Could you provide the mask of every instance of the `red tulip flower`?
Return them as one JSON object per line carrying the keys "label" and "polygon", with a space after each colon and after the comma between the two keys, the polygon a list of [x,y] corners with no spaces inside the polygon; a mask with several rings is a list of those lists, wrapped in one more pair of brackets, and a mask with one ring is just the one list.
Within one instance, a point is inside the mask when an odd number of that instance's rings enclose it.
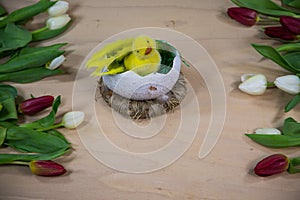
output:
{"label": "red tulip flower", "polygon": [[288,41],[293,41],[298,39],[298,36],[292,32],[289,31],[289,30],[282,26],[277,26],[275,27],[266,27],[264,31],[265,34],[270,37]]}
{"label": "red tulip flower", "polygon": [[45,95],[40,97],[28,99],[24,101],[20,104],[19,105],[19,112],[25,115],[33,115],[51,106],[54,100],[54,97],[49,95]]}
{"label": "red tulip flower", "polygon": [[293,17],[289,16],[282,16],[281,15],[280,20],[281,25],[291,32],[297,35],[300,35],[300,19],[298,18]]}
{"label": "red tulip flower", "polygon": [[29,163],[29,166],[32,173],[41,176],[58,176],[64,174],[66,171],[66,169],[61,165],[53,161],[47,160],[34,160]]}
{"label": "red tulip flower", "polygon": [[254,169],[255,174],[259,175],[257,176],[262,176],[264,177],[273,175],[281,173],[287,171],[287,170],[289,167],[289,160],[285,155],[281,154],[274,154],[272,155],[267,157],[262,160],[258,163],[257,164]]}
{"label": "red tulip flower", "polygon": [[244,25],[248,26],[252,26],[256,24],[259,20],[259,18],[258,13],[254,10],[242,7],[232,7],[227,10],[227,14],[233,19]]}

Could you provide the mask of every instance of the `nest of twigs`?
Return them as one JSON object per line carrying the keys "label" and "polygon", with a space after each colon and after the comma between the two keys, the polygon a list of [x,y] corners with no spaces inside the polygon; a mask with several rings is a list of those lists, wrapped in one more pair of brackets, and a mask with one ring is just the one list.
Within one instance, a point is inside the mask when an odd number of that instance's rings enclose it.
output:
{"label": "nest of twigs", "polygon": [[102,97],[106,103],[116,111],[121,114],[127,117],[134,119],[146,119],[157,116],[162,115],[175,109],[181,102],[185,96],[187,91],[186,84],[184,77],[181,72],[178,80],[172,89],[172,90],[160,98],[148,100],[133,100],[125,98],[115,93],[106,86],[101,77],[98,83],[98,91],[96,95],[96,100]]}

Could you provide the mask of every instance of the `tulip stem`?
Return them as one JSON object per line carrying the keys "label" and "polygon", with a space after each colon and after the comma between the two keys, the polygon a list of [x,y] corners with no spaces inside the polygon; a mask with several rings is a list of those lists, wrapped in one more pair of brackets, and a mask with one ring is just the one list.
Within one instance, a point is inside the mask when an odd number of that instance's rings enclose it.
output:
{"label": "tulip stem", "polygon": [[14,161],[7,164],[9,164],[23,165],[27,165],[28,167],[29,163],[28,162],[18,161]]}
{"label": "tulip stem", "polygon": [[277,86],[273,83],[275,82],[267,82],[267,84],[266,84],[268,89],[273,88],[275,88]]}
{"label": "tulip stem", "polygon": [[62,123],[55,124],[51,126],[39,129],[36,131],[43,131],[41,132],[46,131],[57,128],[64,126],[65,125],[61,122]]}
{"label": "tulip stem", "polygon": [[42,32],[49,29],[48,28],[46,25],[45,27],[43,27],[39,29],[33,31],[30,33],[34,34]]}

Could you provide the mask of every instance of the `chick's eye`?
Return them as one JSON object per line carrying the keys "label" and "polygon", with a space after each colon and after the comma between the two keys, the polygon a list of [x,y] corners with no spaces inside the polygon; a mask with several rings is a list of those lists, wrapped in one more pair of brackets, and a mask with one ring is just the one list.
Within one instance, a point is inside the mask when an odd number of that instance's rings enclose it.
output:
{"label": "chick's eye", "polygon": [[149,40],[147,40],[148,45],[149,44]]}
{"label": "chick's eye", "polygon": [[135,51],[138,53],[139,53],[139,50]]}

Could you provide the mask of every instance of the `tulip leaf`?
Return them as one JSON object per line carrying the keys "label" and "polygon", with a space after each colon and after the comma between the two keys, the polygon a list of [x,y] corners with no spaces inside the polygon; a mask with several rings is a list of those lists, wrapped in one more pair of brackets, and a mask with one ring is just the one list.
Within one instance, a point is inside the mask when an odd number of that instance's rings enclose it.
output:
{"label": "tulip leaf", "polygon": [[59,106],[61,102],[61,98],[59,95],[54,101],[52,105],[52,109],[50,113],[47,116],[33,122],[20,125],[22,127],[31,128],[29,129],[36,130],[43,129],[52,126],[55,122],[55,117]]}
{"label": "tulip leaf", "polygon": [[54,135],[43,132],[32,130],[28,128],[17,126],[11,126],[7,128],[7,135],[5,140],[4,143],[9,146],[17,150],[22,152],[43,153],[50,153],[54,152],[68,149],[70,146],[66,141]]}
{"label": "tulip leaf", "polygon": [[18,161],[29,162],[33,160],[51,160],[57,158],[61,156],[67,152],[67,150],[60,150],[58,151],[46,154],[15,154],[17,153],[11,154],[0,154],[0,164],[10,164],[13,162]]}
{"label": "tulip leaf", "polygon": [[1,17],[7,14],[7,12],[0,4],[0,17]]}
{"label": "tulip leaf", "polygon": [[48,130],[47,133],[50,134],[51,134],[60,138],[66,142],[66,143],[71,144],[65,137],[63,134],[58,131],[54,129],[50,130]]}
{"label": "tulip leaf", "polygon": [[35,41],[33,42],[49,39],[55,37],[59,35],[65,31],[69,28],[72,22],[72,19],[71,21],[67,23],[64,27],[58,29],[52,30],[48,29],[40,32],[32,32],[32,41]]}
{"label": "tulip leaf", "polygon": [[285,107],[285,112],[288,112],[294,108],[300,101],[300,93],[298,93],[298,94],[294,96],[292,100],[291,99]]}
{"label": "tulip leaf", "polygon": [[300,137],[300,123],[299,123],[295,120],[293,118],[289,117],[290,118],[285,119],[282,129],[282,133],[283,135],[287,135],[291,136]]}
{"label": "tulip leaf", "polygon": [[270,46],[257,44],[252,44],[252,45],[256,50],[257,51],[263,56],[273,61],[279,65],[283,68],[291,72],[295,73],[299,73],[300,71],[300,69],[296,68],[287,61],[277,50]]}
{"label": "tulip leaf", "polygon": [[7,90],[0,87],[0,102],[2,106],[2,108],[0,112],[0,121],[4,121],[10,119],[18,119],[16,107],[15,101],[15,97],[14,94]]}
{"label": "tulip leaf", "polygon": [[0,128],[0,145],[1,147],[6,137],[7,128],[1,127]]}
{"label": "tulip leaf", "polygon": [[258,134],[246,134],[247,138],[248,137],[257,143],[267,147],[274,148],[282,148],[296,146],[300,146],[300,137],[295,137],[288,135],[276,135]]}
{"label": "tulip leaf", "polygon": [[0,20],[0,28],[4,27],[6,24],[10,23],[19,22],[23,22],[45,11],[50,7],[55,4],[55,1],[45,0],[40,0],[40,1],[36,3],[19,9],[15,10],[2,20]]}
{"label": "tulip leaf", "polygon": [[296,69],[300,70],[300,52],[298,51],[299,52],[294,52],[288,53],[283,55],[283,58],[295,68],[298,68]]}
{"label": "tulip leaf", "polygon": [[284,52],[282,51],[287,52],[295,52],[300,51],[300,43],[286,43],[288,44],[284,44],[276,48],[277,51],[280,52]]}
{"label": "tulip leaf", "polygon": [[4,29],[0,29],[0,53],[4,52],[5,51],[9,51],[14,50],[18,48],[23,47],[29,43],[32,39],[32,37],[31,33],[27,30],[23,28],[16,26],[15,24],[9,23]]}
{"label": "tulip leaf", "polygon": [[17,97],[18,93],[15,87],[11,86],[12,85],[2,84],[0,82],[0,90],[4,91],[2,90],[4,90],[10,93],[12,98],[13,96],[14,98]]}
{"label": "tulip leaf", "polygon": [[289,10],[269,0],[231,0],[233,3],[240,7],[244,7],[255,10],[258,12],[266,15],[279,16],[285,15],[286,16],[295,16],[295,14]]}
{"label": "tulip leaf", "polygon": [[300,9],[300,1],[298,0],[282,0],[282,3],[285,5],[299,9]]}
{"label": "tulip leaf", "polygon": [[27,69],[15,72],[9,73],[0,74],[0,82],[3,81],[13,82],[18,83],[29,83],[37,81],[42,79],[46,77],[60,74],[65,73],[60,69],[50,70],[45,68],[44,66],[40,66],[42,67]]}

